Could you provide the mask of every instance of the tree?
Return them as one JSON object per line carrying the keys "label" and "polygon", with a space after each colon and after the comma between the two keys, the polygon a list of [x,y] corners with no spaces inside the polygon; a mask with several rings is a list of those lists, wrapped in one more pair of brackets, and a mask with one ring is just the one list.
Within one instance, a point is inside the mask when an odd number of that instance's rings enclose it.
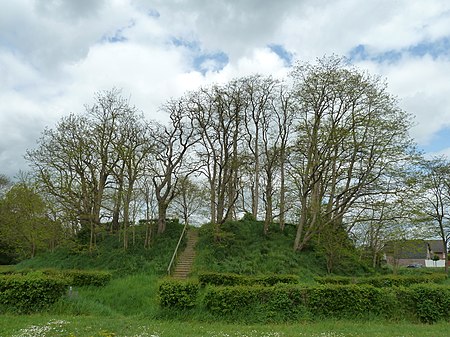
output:
{"label": "tree", "polygon": [[222,86],[214,86],[210,89],[202,89],[190,95],[190,106],[195,122],[195,126],[199,132],[200,140],[196,154],[200,162],[200,170],[208,181],[210,194],[210,221],[215,224],[216,235],[218,235],[220,224],[232,218],[235,212],[236,203],[240,194],[240,180],[242,164],[240,154],[242,138],[243,118],[243,113],[245,106],[244,92],[240,81],[236,80]]}
{"label": "tree", "polygon": [[11,186],[11,182],[9,178],[5,175],[4,174],[0,174],[0,197],[1,197],[6,193],[7,189]]}
{"label": "tree", "polygon": [[27,258],[34,257],[38,250],[42,250],[47,249],[52,242],[61,233],[61,228],[58,222],[52,221],[47,214],[47,207],[44,201],[34,188],[23,183],[17,183],[8,191],[0,202],[0,233],[3,241],[9,244],[16,252],[20,258]]}
{"label": "tree", "polygon": [[122,181],[116,182],[112,179],[114,171],[121,162],[126,169],[126,162],[119,155],[118,151],[120,136],[121,126],[127,125],[128,121],[135,120],[136,108],[130,106],[128,102],[120,96],[120,91],[116,89],[98,93],[95,97],[95,103],[91,106],[86,106],[85,114],[71,114],[61,119],[54,129],[45,129],[39,140],[37,149],[28,151],[26,157],[30,162],[34,170],[37,180],[45,192],[53,197],[55,201],[59,203],[69,219],[80,229],[89,233],[89,245],[91,250],[95,247],[96,235],[96,229],[100,224],[102,218],[109,212],[106,206],[107,189],[113,188],[117,182],[120,186]]}
{"label": "tree", "polygon": [[186,177],[180,180],[178,184],[178,194],[177,192],[173,204],[173,211],[181,216],[185,224],[190,224],[192,216],[197,215],[201,215],[203,209],[204,210],[205,201],[207,200],[207,191],[197,182],[193,180]]}
{"label": "tree", "polygon": [[153,155],[154,161],[150,162],[150,169],[158,206],[158,233],[160,234],[164,232],[166,228],[166,222],[167,210],[171,201],[175,198],[179,181],[187,178],[196,171],[196,167],[188,163],[187,156],[188,152],[199,140],[196,130],[193,125],[193,118],[185,104],[185,100],[182,98],[178,100],[172,100],[166,103],[163,108],[170,116],[171,125],[165,126],[153,122],[150,136],[153,149]]}
{"label": "tree", "polygon": [[429,160],[424,160],[422,164],[422,173],[421,180],[425,189],[423,196],[425,200],[425,208],[426,219],[430,224],[433,232],[434,232],[439,236],[442,242],[442,248],[445,255],[445,271],[448,272],[447,254],[450,237],[450,163],[446,160],[442,158],[436,158]]}
{"label": "tree", "polygon": [[297,65],[291,74],[295,83],[294,92],[298,108],[297,141],[290,160],[300,202],[299,217],[296,236],[293,250],[302,250],[313,237],[331,226],[334,230],[345,225],[344,218],[360,198],[373,193],[372,188],[379,178],[392,165],[405,159],[412,142],[407,134],[410,124],[410,116],[398,108],[395,100],[385,90],[385,85],[376,78],[347,67],[342,59],[333,57],[320,59],[317,65]]}

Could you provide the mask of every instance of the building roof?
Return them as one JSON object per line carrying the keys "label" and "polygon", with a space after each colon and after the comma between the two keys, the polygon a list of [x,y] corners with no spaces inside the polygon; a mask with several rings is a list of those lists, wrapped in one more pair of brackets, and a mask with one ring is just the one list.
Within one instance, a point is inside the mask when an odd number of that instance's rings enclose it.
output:
{"label": "building roof", "polygon": [[426,240],[426,241],[429,245],[430,248],[433,253],[443,253],[443,247],[442,240]]}
{"label": "building roof", "polygon": [[405,259],[425,259],[429,258],[429,250],[431,250],[430,254],[443,254],[442,244],[442,240],[395,240],[387,243],[384,249],[385,254],[396,258]]}

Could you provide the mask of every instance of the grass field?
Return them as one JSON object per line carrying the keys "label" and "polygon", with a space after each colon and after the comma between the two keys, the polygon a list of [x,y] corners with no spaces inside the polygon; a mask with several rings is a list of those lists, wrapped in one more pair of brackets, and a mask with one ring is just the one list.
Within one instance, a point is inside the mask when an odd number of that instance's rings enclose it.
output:
{"label": "grass field", "polygon": [[[192,309],[188,312],[174,312],[160,309],[157,296],[158,286],[179,236],[180,228],[175,228],[165,237],[157,238],[150,249],[146,250],[137,246],[125,253],[113,237],[104,239],[96,254],[76,254],[63,250],[26,261],[17,266],[0,266],[0,272],[6,272],[17,267],[34,269],[47,268],[98,268],[110,270],[114,276],[109,284],[103,287],[78,287],[44,312],[30,315],[16,315],[11,311],[0,311],[0,337],[117,337],[121,336],[166,337],[202,336],[211,337],[262,337],[298,336],[331,337],[364,336],[373,337],[408,336],[429,337],[450,336],[450,322],[440,322],[430,325],[410,323],[403,316],[401,322],[387,321],[374,317],[367,320],[331,320],[321,321],[317,318],[300,323],[278,324],[239,324],[233,321],[216,322],[217,317],[208,316],[208,312],[201,308]],[[314,284],[316,275],[324,275],[323,258],[312,250],[299,254],[292,252],[289,233],[281,233],[274,227],[269,238],[258,232],[252,236],[256,224],[235,222],[230,224],[222,241],[218,245],[204,229],[197,247],[198,254],[193,274],[202,271],[236,272],[249,275],[288,273],[297,274],[304,284]],[[426,274],[432,271],[424,270],[398,270],[403,274]],[[358,267],[352,275],[360,273],[364,275],[368,271]],[[450,284],[448,279],[445,284]]]}
{"label": "grass field", "polygon": [[121,336],[150,337],[178,337],[187,336],[194,337],[198,336],[207,337],[236,337],[240,336],[255,337],[308,336],[313,337],[353,337],[357,336],[378,337],[402,336],[429,337],[449,336],[450,323],[440,323],[432,325],[418,325],[400,322],[368,322],[332,321],[283,325],[238,325],[191,322],[150,320],[137,316],[128,317],[124,316],[97,317],[93,316],[59,316],[40,314],[41,315],[20,316],[4,315],[0,316],[0,337],[38,337],[42,336],[49,337],[55,336],[80,337],[117,337]]}

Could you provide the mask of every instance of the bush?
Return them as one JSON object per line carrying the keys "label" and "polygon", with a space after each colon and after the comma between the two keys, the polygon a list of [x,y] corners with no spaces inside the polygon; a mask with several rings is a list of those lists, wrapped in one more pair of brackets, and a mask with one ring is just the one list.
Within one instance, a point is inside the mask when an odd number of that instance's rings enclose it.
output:
{"label": "bush", "polygon": [[112,274],[108,272],[102,271],[73,270],[62,271],[63,275],[69,278],[71,285],[76,286],[92,286],[101,287],[107,285],[111,279]]}
{"label": "bush", "polygon": [[209,272],[207,273],[200,273],[198,276],[201,285],[203,286],[207,285],[224,286],[252,285],[272,286],[279,283],[286,284],[299,284],[299,278],[295,275],[276,275],[254,276],[246,276],[230,273],[219,273]]}
{"label": "bush", "polygon": [[207,310],[215,316],[235,321],[252,322],[281,322],[294,321],[308,316],[307,312],[302,302],[303,293],[301,288],[290,285],[284,285],[280,284],[274,287],[252,286],[212,287],[208,287],[203,300],[203,304]]}
{"label": "bush", "polygon": [[[265,286],[260,284],[227,286],[206,285],[202,295],[201,302],[202,307],[216,319],[236,322],[253,323],[278,322],[290,322],[305,319],[364,319],[377,317],[393,320],[406,320],[430,323],[450,319],[450,288],[433,284],[419,284],[408,287],[376,287],[364,284],[360,285],[356,284],[343,285],[331,284],[312,286],[278,283],[274,286]],[[199,282],[168,280],[161,283],[159,291],[161,307],[181,309],[191,308],[196,304],[199,287]],[[242,278],[248,280],[252,278]]]}
{"label": "bush", "polygon": [[368,285],[323,285],[315,287],[306,288],[306,307],[310,310],[312,315],[325,318],[331,317],[336,318],[363,318],[371,316],[386,316],[390,314],[389,308],[395,305],[395,297],[391,295],[389,291],[381,289]]}
{"label": "bush", "polygon": [[414,305],[415,315],[422,323],[433,323],[441,320],[450,318],[450,288],[436,285],[417,285],[410,288],[410,290]]}
{"label": "bush", "polygon": [[160,283],[159,290],[159,296],[160,306],[162,307],[178,309],[186,309],[194,307],[196,302],[199,286],[198,282],[190,281],[170,280],[166,280]]}
{"label": "bush", "polygon": [[28,313],[38,311],[46,308],[57,301],[64,293],[68,285],[65,279],[39,274],[31,274],[26,275],[10,275],[0,276],[0,301],[7,309],[11,309],[19,313]]}
{"label": "bush", "polygon": [[339,276],[327,277],[317,277],[316,281],[321,284],[330,284],[343,285],[352,284],[367,285],[371,285],[375,287],[385,287],[402,286],[407,287],[415,284],[432,283],[440,283],[444,282],[447,278],[447,274],[430,274],[428,275],[388,275],[368,277],[364,277],[356,278]]}

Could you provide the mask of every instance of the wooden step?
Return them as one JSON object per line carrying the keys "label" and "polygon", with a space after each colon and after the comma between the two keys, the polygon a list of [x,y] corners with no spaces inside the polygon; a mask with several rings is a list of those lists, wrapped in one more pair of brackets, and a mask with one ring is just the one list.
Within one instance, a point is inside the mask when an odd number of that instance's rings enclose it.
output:
{"label": "wooden step", "polygon": [[198,234],[197,230],[189,230],[187,233],[187,242],[186,246],[184,250],[180,255],[176,264],[175,269],[172,275],[172,277],[179,279],[186,279],[190,273],[192,265],[194,261],[196,252],[195,251],[195,246],[197,242],[198,238]]}

